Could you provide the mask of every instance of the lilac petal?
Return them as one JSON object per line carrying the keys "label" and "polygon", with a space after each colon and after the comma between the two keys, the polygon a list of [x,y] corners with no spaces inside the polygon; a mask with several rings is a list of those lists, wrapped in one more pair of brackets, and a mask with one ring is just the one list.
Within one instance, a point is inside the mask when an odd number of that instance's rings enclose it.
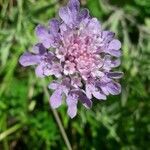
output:
{"label": "lilac petal", "polygon": [[50,89],[56,90],[60,84],[56,82],[53,82],[49,84],[48,87]]}
{"label": "lilac petal", "polygon": [[75,106],[69,106],[67,112],[70,117],[73,118],[76,116],[77,112],[77,107]]}
{"label": "lilac petal", "polygon": [[110,70],[112,68],[118,67],[120,64],[121,63],[119,58],[115,60],[112,60],[111,56],[110,55],[106,55],[104,58],[104,63],[103,68],[106,70]]}
{"label": "lilac petal", "polygon": [[77,88],[82,86],[81,79],[82,78],[75,76],[77,77],[73,77],[71,80],[71,85]]}
{"label": "lilac petal", "polygon": [[77,98],[79,98],[75,95],[70,95],[70,93],[67,97],[66,101],[68,106],[68,110],[67,111],[68,115],[72,118],[76,116],[77,112],[77,101],[78,103]]}
{"label": "lilac petal", "polygon": [[115,33],[108,31],[102,31],[102,37],[105,43],[106,44],[113,40],[113,39],[115,35]]}
{"label": "lilac petal", "polygon": [[102,91],[105,95],[109,95],[109,91],[108,91],[106,86],[102,86],[100,87]]}
{"label": "lilac petal", "polygon": [[121,55],[121,51],[120,50],[116,50],[112,49],[113,50],[109,49],[108,52],[109,54],[116,57],[120,57]]}
{"label": "lilac petal", "polygon": [[102,79],[96,82],[96,87],[102,91],[105,95],[109,95],[109,92],[107,88],[107,83],[111,82],[111,78],[110,80],[107,76],[104,76]]}
{"label": "lilac petal", "polygon": [[48,51],[45,56],[47,62],[49,62],[50,66],[52,61],[55,57],[54,54],[54,53],[50,51]]}
{"label": "lilac petal", "polygon": [[54,67],[52,70],[52,68],[48,71],[49,75],[53,75],[58,78],[61,78],[62,76],[61,71],[57,69],[55,71]]}
{"label": "lilac petal", "polygon": [[70,90],[68,87],[64,86],[62,86],[62,90],[65,95],[69,95],[68,94]]}
{"label": "lilac petal", "polygon": [[94,97],[100,100],[106,100],[106,95],[105,95],[101,93],[99,92],[101,91],[93,91],[93,93],[92,93]]}
{"label": "lilac petal", "polygon": [[90,100],[92,98],[92,94],[95,98],[100,99],[101,99],[105,100],[106,98],[106,96],[99,91],[95,86],[95,85],[90,84],[86,84],[86,95]]}
{"label": "lilac petal", "polygon": [[104,62],[103,67],[104,70],[108,70],[109,71],[111,69],[112,65],[111,56],[110,55],[106,55],[104,58]]}
{"label": "lilac petal", "polygon": [[61,69],[62,69],[60,64],[53,64],[51,67],[50,71],[49,69],[49,73],[50,75],[54,75],[58,78],[61,77]]}
{"label": "lilac petal", "polygon": [[70,81],[71,81],[69,77],[65,77],[62,81],[62,84],[65,86],[70,88]]}
{"label": "lilac petal", "polygon": [[62,103],[62,90],[60,89],[55,90],[54,92],[50,98],[50,103],[52,108],[58,108]]}
{"label": "lilac petal", "polygon": [[99,31],[100,33],[101,26],[98,20],[96,19],[98,18],[92,18],[89,23],[88,26],[88,30],[92,31],[92,33],[97,34]]}
{"label": "lilac petal", "polygon": [[61,86],[62,84],[62,89],[66,96],[67,95],[68,95],[69,92],[71,87],[70,79],[68,78],[64,78],[62,81]]}
{"label": "lilac petal", "polygon": [[37,44],[34,46],[33,45],[33,49],[32,47],[34,53],[37,54],[44,55],[42,54],[46,53],[46,48],[42,45],[44,44],[39,43]]}
{"label": "lilac petal", "polygon": [[59,13],[60,18],[65,22],[65,25],[66,23],[69,27],[73,28],[72,27],[77,24],[78,20],[77,22],[77,17],[79,9],[80,4],[78,0],[70,0],[67,6],[65,7],[60,8]]}
{"label": "lilac petal", "polygon": [[79,90],[73,90],[69,92],[72,94],[78,95],[79,100],[88,108],[91,108],[92,106],[92,101],[87,97],[83,91]]}
{"label": "lilac petal", "polygon": [[61,34],[62,34],[68,30],[67,25],[64,23],[63,22],[60,26],[60,30]]}
{"label": "lilac petal", "polygon": [[93,88],[90,84],[86,84],[85,88],[86,94],[86,95],[90,100],[92,97],[91,88]]}
{"label": "lilac petal", "polygon": [[87,18],[83,19],[85,18],[81,18],[85,16],[80,16],[80,13],[78,17],[79,17],[78,20],[80,24],[81,22],[80,26],[81,24],[81,28],[85,29],[82,31],[84,33],[86,30],[88,34],[89,32],[87,30],[88,28],[88,24],[90,20],[90,18]]}
{"label": "lilac petal", "polygon": [[86,84],[86,96],[90,99],[92,98],[92,94],[95,98],[99,99],[101,99],[105,100],[106,98],[106,96],[99,91],[94,85]]}
{"label": "lilac petal", "polygon": [[107,84],[107,90],[108,90],[110,94],[115,95],[116,95],[120,94],[121,90],[121,85],[119,83],[115,82],[111,82]]}
{"label": "lilac petal", "polygon": [[66,77],[66,78],[63,79],[61,85],[62,83],[63,91],[67,96],[68,94],[68,93],[70,90],[71,86],[70,79]]}
{"label": "lilac petal", "polygon": [[53,74],[51,70],[51,65],[48,65],[44,67],[43,70],[43,74],[46,76],[54,75]]}
{"label": "lilac petal", "polygon": [[92,102],[83,92],[79,94],[79,100],[84,104],[85,104],[86,107],[91,108],[92,106]]}
{"label": "lilac petal", "polygon": [[43,70],[43,64],[42,63],[40,64],[36,67],[35,72],[36,76],[42,78],[44,77]]}
{"label": "lilac petal", "polygon": [[49,48],[53,42],[52,39],[52,35],[49,34],[48,31],[44,26],[38,25],[36,28],[36,34],[39,40],[44,46],[45,48]]}
{"label": "lilac petal", "polygon": [[59,46],[60,42],[60,36],[58,32],[59,32],[60,26],[60,22],[56,19],[52,19],[49,23],[50,29],[49,34],[50,34],[53,36],[51,37],[53,42],[51,44],[52,47],[56,47]]}
{"label": "lilac petal", "polygon": [[115,59],[117,60],[112,60],[111,63],[111,67],[114,67],[112,68],[117,67],[121,64],[121,63],[120,59]]}
{"label": "lilac petal", "polygon": [[83,11],[82,9],[77,17],[77,21],[80,23],[81,21],[83,23],[86,19],[90,17],[89,12],[89,10],[87,9],[83,9]]}
{"label": "lilac petal", "polygon": [[108,72],[107,74],[108,78],[119,79],[123,77],[123,73],[121,72]]}
{"label": "lilac petal", "polygon": [[26,52],[20,57],[19,62],[20,64],[25,67],[27,66],[34,65],[38,64],[40,61],[40,56],[31,54],[32,53]]}
{"label": "lilac petal", "polygon": [[102,31],[102,37],[104,38],[113,39],[115,35],[115,33],[114,32],[106,31]]}
{"label": "lilac petal", "polygon": [[119,40],[116,39],[112,40],[109,44],[109,45],[108,49],[119,50],[121,47],[121,42]]}
{"label": "lilac petal", "polygon": [[68,4],[68,8],[72,11],[71,12],[75,13],[79,11],[80,5],[80,4],[78,0],[70,0]]}
{"label": "lilac petal", "polygon": [[59,14],[60,18],[69,26],[71,27],[73,22],[73,21],[70,15],[71,15],[71,13],[68,7],[62,7],[61,9],[60,7]]}
{"label": "lilac petal", "polygon": [[50,29],[54,34],[56,31],[56,34],[59,30],[60,23],[57,19],[53,18],[55,19],[50,20],[49,24],[50,28]]}

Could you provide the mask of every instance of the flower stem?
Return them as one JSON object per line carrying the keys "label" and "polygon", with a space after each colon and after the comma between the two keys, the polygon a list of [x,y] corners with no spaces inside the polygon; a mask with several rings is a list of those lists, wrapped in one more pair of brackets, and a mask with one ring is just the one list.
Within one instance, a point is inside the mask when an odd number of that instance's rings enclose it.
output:
{"label": "flower stem", "polygon": [[[62,123],[60,118],[56,110],[55,109],[51,109],[55,119],[57,123],[61,134],[63,138],[68,150],[72,150],[71,145],[68,138]],[[50,95],[49,97],[49,93],[46,86],[45,87],[45,83],[43,81],[43,86],[44,92],[47,98],[49,99]]]}
{"label": "flower stem", "polygon": [[68,138],[66,133],[63,127],[62,123],[56,110],[54,109],[52,109],[53,114],[59,127],[61,133],[65,143],[68,149],[68,150],[72,150],[71,145]]}

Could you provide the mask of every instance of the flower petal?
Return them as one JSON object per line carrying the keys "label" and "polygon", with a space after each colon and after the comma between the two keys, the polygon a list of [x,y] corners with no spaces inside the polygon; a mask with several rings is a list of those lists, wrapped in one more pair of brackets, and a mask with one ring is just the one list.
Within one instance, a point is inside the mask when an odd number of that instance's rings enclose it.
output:
{"label": "flower petal", "polygon": [[77,0],[70,0],[68,4],[68,7],[71,11],[72,12],[74,13],[79,11],[80,5],[79,1]]}
{"label": "flower petal", "polygon": [[42,45],[44,44],[39,43],[37,44],[34,46],[33,45],[33,49],[32,47],[34,53],[36,54],[43,55],[45,52],[46,54],[46,48]]}
{"label": "flower petal", "polygon": [[40,64],[36,67],[35,72],[36,76],[42,78],[44,77],[43,68],[43,66],[44,68],[43,63]]}
{"label": "flower petal", "polygon": [[113,38],[115,35],[115,33],[108,31],[102,31],[102,37],[105,43],[107,43],[113,40]]}
{"label": "flower petal", "polygon": [[100,32],[101,28],[101,26],[98,20],[96,19],[98,18],[92,18],[89,23],[88,25],[88,29],[86,29],[90,31],[89,32],[93,33],[91,34],[96,34]]}
{"label": "flower petal", "polygon": [[51,69],[49,71],[49,75],[53,75],[57,77],[58,78],[62,77],[61,76],[62,66],[59,64],[52,64]]}
{"label": "flower petal", "polygon": [[91,108],[92,106],[92,102],[83,92],[79,94],[79,99],[87,108]]}
{"label": "flower petal", "polygon": [[75,87],[76,88],[81,87],[82,86],[81,79],[80,77],[76,76],[74,77],[72,77],[71,80],[71,85]]}
{"label": "flower petal", "polygon": [[74,118],[76,116],[77,112],[77,106],[69,106],[67,112],[68,115],[72,118]]}
{"label": "flower petal", "polygon": [[40,56],[31,54],[32,53],[26,52],[20,57],[19,62],[20,64],[25,67],[27,66],[34,65],[38,64],[40,61]]}
{"label": "flower petal", "polygon": [[80,4],[78,0],[70,0],[67,6],[65,7],[60,8],[59,13],[60,18],[66,23],[64,24],[67,24],[71,29],[74,25],[78,24],[78,20],[77,19],[79,10]]}
{"label": "flower petal", "polygon": [[104,60],[103,69],[107,70],[111,70],[111,68],[114,68],[119,66],[120,64],[121,63],[119,58],[114,60],[112,59],[110,55],[106,55],[104,58]]}
{"label": "flower petal", "polygon": [[109,79],[105,74],[105,76],[100,79],[102,80],[98,80],[96,83],[96,86],[99,90],[100,88],[100,92],[101,90],[105,95],[109,95],[109,92],[107,88],[107,84],[113,80]]}
{"label": "flower petal", "polygon": [[123,77],[123,73],[121,72],[108,72],[107,75],[108,78],[119,79]]}
{"label": "flower petal", "polygon": [[68,106],[68,110],[67,111],[68,115],[72,118],[76,116],[77,112],[77,108],[78,96],[74,95],[70,95],[70,93],[67,97],[66,101]]}
{"label": "flower petal", "polygon": [[84,92],[85,91],[77,90],[73,90],[69,92],[72,94],[78,95],[78,97],[82,104],[83,103],[87,108],[91,108],[92,106],[92,101],[88,98]]}
{"label": "flower petal", "polygon": [[56,82],[53,82],[49,84],[48,87],[50,89],[56,90],[60,84]]}
{"label": "flower petal", "polygon": [[58,108],[62,103],[62,90],[60,89],[55,90],[54,92],[50,98],[50,103],[52,108]]}
{"label": "flower petal", "polygon": [[111,67],[114,67],[112,68],[117,67],[121,64],[121,63],[120,59],[115,59],[117,60],[112,60],[111,63]]}
{"label": "flower petal", "polygon": [[73,21],[71,17],[71,13],[68,7],[62,7],[61,9],[60,7],[59,14],[60,17],[65,23],[66,24],[70,27],[72,27],[72,25]]}
{"label": "flower petal", "polygon": [[44,46],[45,48],[49,48],[53,42],[52,39],[52,35],[49,34],[47,29],[43,26],[42,25],[38,25],[36,28],[36,34],[39,40]]}
{"label": "flower petal", "polygon": [[86,84],[86,95],[90,100],[92,98],[92,94],[95,98],[100,99],[106,100],[104,99],[106,99],[106,95],[102,94],[99,90],[99,89],[95,87],[95,85],[90,84]]}
{"label": "flower petal", "polygon": [[111,82],[107,84],[107,90],[108,90],[110,94],[115,95],[116,95],[120,94],[121,90],[121,85],[119,83],[115,82]]}
{"label": "flower petal", "polygon": [[100,100],[106,100],[106,95],[103,94],[99,91],[93,91],[93,93],[92,93],[94,97]]}
{"label": "flower petal", "polygon": [[55,32],[58,33],[59,29],[60,23],[57,19],[53,18],[55,19],[51,19],[49,23],[50,29],[54,34]]}
{"label": "flower petal", "polygon": [[51,70],[51,65],[49,63],[47,66],[46,64],[44,68],[43,66],[43,73],[46,77],[47,76],[53,75],[53,72]]}
{"label": "flower petal", "polygon": [[91,87],[91,85],[90,84],[86,84],[85,89],[86,95],[90,100],[92,98]]}
{"label": "flower petal", "polygon": [[113,39],[109,44],[109,45],[108,49],[119,50],[121,47],[121,42],[119,40],[115,39]]}
{"label": "flower petal", "polygon": [[81,10],[78,16],[78,20],[81,22],[83,20],[90,17],[89,12],[89,10],[88,9],[85,9]]}
{"label": "flower petal", "polygon": [[120,57],[121,55],[121,51],[119,50],[109,49],[108,52],[109,54],[116,57]]}
{"label": "flower petal", "polygon": [[109,95],[109,91],[108,91],[106,86],[101,86],[100,88],[105,95]]}
{"label": "flower petal", "polygon": [[51,42],[52,40],[51,46],[54,47],[54,48],[59,46],[60,44],[60,36],[59,31],[60,27],[60,23],[57,19],[53,18],[55,19],[50,20],[49,24],[50,28],[49,33],[51,36]]}

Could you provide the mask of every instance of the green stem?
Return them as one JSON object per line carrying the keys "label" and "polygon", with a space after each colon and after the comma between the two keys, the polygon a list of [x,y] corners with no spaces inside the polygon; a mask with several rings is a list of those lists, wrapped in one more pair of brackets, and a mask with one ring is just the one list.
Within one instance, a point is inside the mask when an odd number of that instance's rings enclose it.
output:
{"label": "green stem", "polygon": [[[51,109],[55,119],[57,123],[60,130],[61,134],[68,149],[68,150],[72,150],[71,145],[68,138],[62,123],[58,114],[56,110],[55,109]],[[45,83],[43,81],[44,85],[43,83],[44,92],[47,98],[49,99],[49,95],[46,85],[45,87]]]}
{"label": "green stem", "polygon": [[68,150],[72,150],[71,145],[68,138],[66,133],[64,129],[58,114],[56,110],[54,109],[52,109],[53,114],[59,127],[61,133],[65,143],[68,149]]}
{"label": "green stem", "polygon": [[17,124],[7,130],[5,131],[0,134],[0,141],[1,141],[9,135],[16,131],[17,130],[21,127],[21,124]]}

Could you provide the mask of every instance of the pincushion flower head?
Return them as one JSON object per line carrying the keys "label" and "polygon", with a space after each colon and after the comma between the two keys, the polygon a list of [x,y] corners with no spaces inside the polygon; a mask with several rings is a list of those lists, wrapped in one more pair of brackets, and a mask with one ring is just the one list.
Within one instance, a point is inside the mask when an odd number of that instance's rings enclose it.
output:
{"label": "pincushion flower head", "polygon": [[78,0],[70,0],[67,5],[67,6],[60,8],[59,13],[60,19],[52,19],[49,23],[47,27],[39,24],[36,28],[36,35],[38,39],[37,44],[33,48],[32,52],[26,52],[21,56],[19,61],[24,67],[32,65],[36,65],[35,72],[38,77],[55,76],[56,80],[50,83],[48,87],[54,91],[50,98],[50,103],[53,109],[59,107],[62,103],[62,97],[65,96],[66,98],[65,100],[68,107],[67,111],[68,115],[72,118],[77,114],[77,105],[80,101],[86,108],[90,108],[92,106],[92,102],[96,99],[101,100],[105,100],[109,94],[114,95],[118,95],[121,91],[121,87],[117,80],[122,77],[122,72],[112,71],[112,70],[120,65],[120,61],[121,51],[120,53],[121,44],[119,40],[115,39],[115,34],[112,32],[103,30],[100,23],[96,18],[92,18],[89,14],[89,10],[85,9],[80,10],[80,4]]}

